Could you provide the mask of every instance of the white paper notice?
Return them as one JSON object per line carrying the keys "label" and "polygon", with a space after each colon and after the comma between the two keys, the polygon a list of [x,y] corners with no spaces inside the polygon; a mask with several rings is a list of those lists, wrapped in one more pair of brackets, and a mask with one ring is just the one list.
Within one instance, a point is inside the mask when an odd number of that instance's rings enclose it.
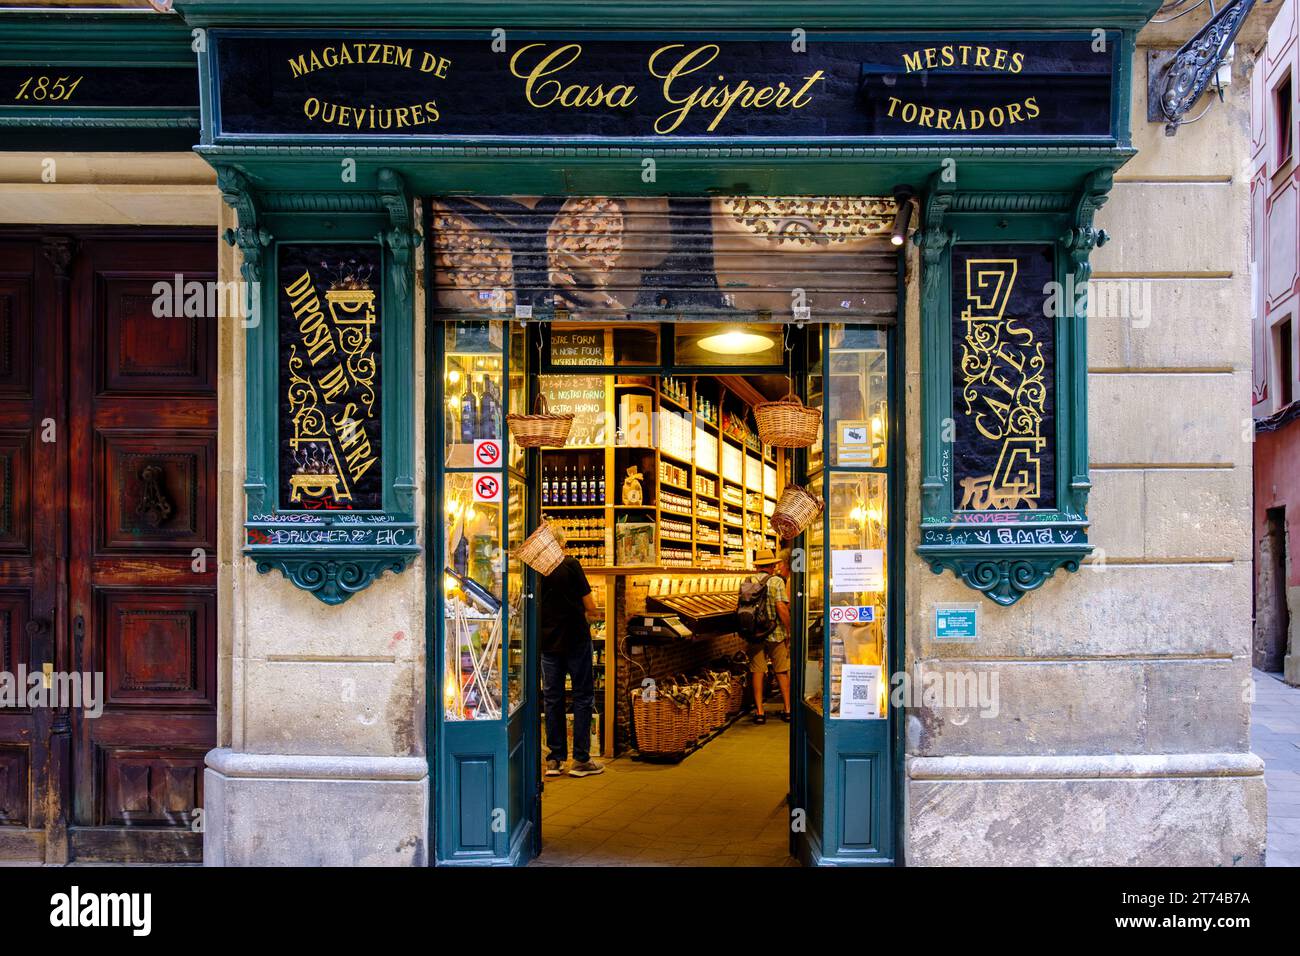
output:
{"label": "white paper notice", "polygon": [[842,593],[883,591],[884,587],[884,553],[879,549],[867,550],[832,550],[832,567],[833,591]]}
{"label": "white paper notice", "polygon": [[842,670],[840,708],[838,716],[842,719],[874,719],[879,717],[879,684],[881,669],[879,665],[862,665],[844,664]]}

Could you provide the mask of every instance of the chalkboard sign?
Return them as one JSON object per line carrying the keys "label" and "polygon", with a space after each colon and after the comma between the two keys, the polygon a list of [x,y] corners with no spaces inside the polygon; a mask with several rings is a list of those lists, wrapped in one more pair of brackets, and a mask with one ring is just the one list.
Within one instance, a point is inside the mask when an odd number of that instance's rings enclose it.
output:
{"label": "chalkboard sign", "polygon": [[313,510],[379,511],[383,506],[381,387],[381,250],[376,244],[283,244],[278,251],[279,385],[279,506],[286,511]]}
{"label": "chalkboard sign", "polygon": [[553,414],[574,414],[575,417],[566,446],[603,446],[606,440],[606,384],[608,380],[605,376],[542,375],[539,382],[542,393],[546,396],[549,412]]}
{"label": "chalkboard sign", "polygon": [[606,344],[608,334],[604,329],[589,329],[552,330],[550,334],[550,361],[553,366],[605,366],[611,364],[611,358],[608,354]]}
{"label": "chalkboard sign", "polygon": [[394,139],[497,136],[516,140],[549,137],[670,139],[747,137],[812,139],[989,137],[998,139],[1055,136],[1114,138],[1113,92],[1119,33],[1062,38],[1058,33],[1002,39],[951,36],[883,42],[813,34],[802,46],[789,37],[682,32],[651,39],[615,35],[511,32],[508,49],[500,53],[482,37],[451,33],[252,35],[215,32],[219,136],[277,134],[359,139]]}
{"label": "chalkboard sign", "polygon": [[1056,507],[1055,377],[1056,373],[1055,318],[1048,303],[1061,300],[1049,294],[1054,277],[1054,249],[1047,245],[1001,244],[958,245],[952,254],[952,397],[955,428],[954,455],[954,507],[959,511],[1017,511],[1050,510]]}

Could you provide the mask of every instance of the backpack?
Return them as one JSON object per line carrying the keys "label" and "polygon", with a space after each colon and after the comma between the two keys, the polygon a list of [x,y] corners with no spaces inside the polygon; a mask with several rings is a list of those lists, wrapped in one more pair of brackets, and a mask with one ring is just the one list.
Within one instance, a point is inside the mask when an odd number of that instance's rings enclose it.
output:
{"label": "backpack", "polygon": [[776,629],[776,622],[769,613],[767,598],[767,586],[772,575],[764,574],[758,581],[748,580],[740,585],[736,614],[736,633],[749,643],[753,644],[763,642]]}

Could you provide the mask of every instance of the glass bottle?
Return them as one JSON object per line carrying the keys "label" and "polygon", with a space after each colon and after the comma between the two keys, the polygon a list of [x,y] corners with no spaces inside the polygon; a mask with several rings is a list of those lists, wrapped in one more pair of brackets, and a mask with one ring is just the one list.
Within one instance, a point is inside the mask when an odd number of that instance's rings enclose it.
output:
{"label": "glass bottle", "polygon": [[479,438],[486,439],[494,439],[499,438],[498,429],[500,406],[500,399],[497,393],[495,382],[490,378],[485,381],[479,412]]}
{"label": "glass bottle", "polygon": [[463,578],[467,575],[469,559],[469,545],[462,525],[462,531],[461,536],[454,550],[453,567],[457,574]]}
{"label": "glass bottle", "polygon": [[478,426],[478,412],[471,380],[467,377],[464,391],[461,401],[461,422],[460,435],[462,443],[471,444],[476,437]]}

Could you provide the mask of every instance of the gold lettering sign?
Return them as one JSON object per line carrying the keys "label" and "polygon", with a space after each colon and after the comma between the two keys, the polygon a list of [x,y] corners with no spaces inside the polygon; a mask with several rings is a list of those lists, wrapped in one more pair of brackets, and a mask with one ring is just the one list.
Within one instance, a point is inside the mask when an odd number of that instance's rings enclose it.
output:
{"label": "gold lettering sign", "polygon": [[958,373],[966,423],[997,448],[996,466],[991,474],[966,477],[960,481],[962,494],[960,509],[995,510],[1036,509],[1043,494],[1041,454],[1048,443],[1043,431],[1047,397],[1043,346],[1027,323],[1007,313],[1019,273],[1018,260],[971,258],[966,263],[966,302],[960,314],[963,332]]}
{"label": "gold lettering sign", "polygon": [[[887,115],[908,124],[936,130],[971,133],[983,131],[990,132],[1038,118],[1042,111],[1036,96],[1029,96],[1022,100],[986,108],[947,108],[909,101],[890,95],[888,99]],[[981,69],[1018,75],[1024,69],[1024,54],[986,45],[960,43],[920,48],[901,55],[907,73],[949,68]]]}
{"label": "gold lettering sign", "polygon": [[369,434],[377,427],[376,294],[368,280],[353,274],[337,278],[325,292],[323,305],[309,268],[282,287],[295,328],[288,336],[284,420],[290,434],[282,435],[287,447],[288,507],[327,508],[377,507],[375,492],[359,490],[369,473],[379,471],[379,455]]}

